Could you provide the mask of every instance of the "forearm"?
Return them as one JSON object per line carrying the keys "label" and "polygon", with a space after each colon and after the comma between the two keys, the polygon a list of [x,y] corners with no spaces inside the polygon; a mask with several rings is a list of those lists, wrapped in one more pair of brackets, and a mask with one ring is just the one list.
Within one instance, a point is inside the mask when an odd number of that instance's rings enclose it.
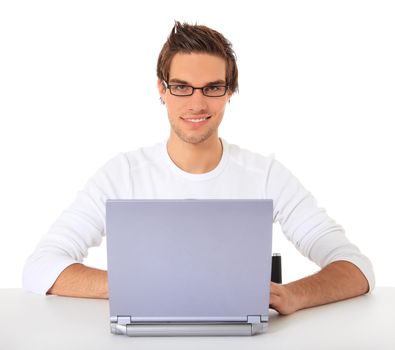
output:
{"label": "forearm", "polygon": [[301,309],[312,307],[350,298],[367,293],[369,289],[369,284],[362,272],[352,263],[345,261],[337,261],[330,264],[317,273],[299,280],[283,285],[277,285],[273,284],[271,290],[271,306],[283,314],[288,314]]}
{"label": "forearm", "polygon": [[46,294],[51,294],[65,296],[91,298],[99,298],[104,299],[108,298],[108,293],[107,272],[99,269],[91,268],[81,264],[76,263],[66,268],[59,276],[53,285]]}

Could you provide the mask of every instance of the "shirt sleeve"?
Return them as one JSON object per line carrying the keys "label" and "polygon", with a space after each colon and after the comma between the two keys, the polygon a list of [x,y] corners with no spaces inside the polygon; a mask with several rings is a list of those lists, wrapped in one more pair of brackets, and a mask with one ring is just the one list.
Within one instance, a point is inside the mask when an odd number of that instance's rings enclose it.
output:
{"label": "shirt sleeve", "polygon": [[67,267],[75,263],[81,263],[88,253],[88,248],[100,245],[105,232],[105,204],[107,199],[129,198],[130,190],[130,168],[128,159],[125,154],[120,154],[108,162],[88,181],[83,190],[78,193],[76,198],[69,208],[62,213],[39,243],[32,255],[28,257],[24,267],[22,284],[24,289],[39,294],[45,295],[62,271]]}
{"label": "shirt sleeve", "polygon": [[335,261],[343,260],[351,262],[360,269],[368,281],[369,285],[369,291],[373,290],[375,283],[375,279],[372,265],[369,259],[365,255],[361,253],[357,246],[353,244],[347,239],[343,227],[337,223],[327,215],[325,209],[318,207],[316,200],[301,184],[295,176],[279,162],[272,159],[270,165],[266,185],[266,193],[268,198],[273,198],[274,214],[274,222],[279,222],[285,235],[296,247],[301,253],[322,268]]}

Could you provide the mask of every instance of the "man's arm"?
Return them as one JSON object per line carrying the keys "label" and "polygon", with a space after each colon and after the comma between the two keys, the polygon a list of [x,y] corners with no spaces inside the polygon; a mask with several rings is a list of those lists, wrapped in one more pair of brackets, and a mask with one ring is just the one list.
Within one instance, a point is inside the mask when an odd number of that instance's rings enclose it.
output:
{"label": "man's arm", "polygon": [[363,273],[352,263],[345,261],[335,261],[322,269],[322,270],[315,274],[290,283],[282,285],[274,283],[271,284],[270,301],[270,306],[281,314],[286,315],[301,309],[312,307],[350,298],[364,294],[369,291],[369,284]]}
{"label": "man's arm", "polygon": [[108,298],[108,293],[107,272],[102,270],[88,267],[82,264],[77,263],[69,266],[62,272],[47,293],[62,296],[78,297],[91,298],[97,298],[104,299]]}
{"label": "man's arm", "polygon": [[[75,275],[74,271],[84,271],[82,266],[71,266],[71,264],[80,263],[87,257],[89,248],[99,246],[106,232],[105,227],[106,199],[131,198],[130,166],[127,154],[119,154],[101,167],[78,194],[75,200],[55,221],[45,236],[43,236],[36,248],[26,261],[23,271],[23,288],[28,291],[44,295],[50,290],[50,293],[68,295],[85,295],[86,290],[93,289],[93,297],[102,297],[102,290],[98,291],[96,286],[92,286],[90,272],[86,274],[82,272]],[[103,284],[105,272],[87,268],[87,271],[94,271],[91,276],[102,276],[93,278],[94,282],[101,279]],[[69,282],[74,283],[73,288],[69,288]]]}
{"label": "man's arm", "polygon": [[[283,285],[272,283],[271,287],[270,302],[271,307],[283,315],[290,314],[298,310],[350,298],[367,293],[369,289],[368,282],[360,270],[353,264],[346,261],[338,261],[330,264],[319,272],[313,275],[288,284]],[[63,271],[47,293],[64,296],[108,299],[107,271],[87,267],[81,264],[73,264]]]}

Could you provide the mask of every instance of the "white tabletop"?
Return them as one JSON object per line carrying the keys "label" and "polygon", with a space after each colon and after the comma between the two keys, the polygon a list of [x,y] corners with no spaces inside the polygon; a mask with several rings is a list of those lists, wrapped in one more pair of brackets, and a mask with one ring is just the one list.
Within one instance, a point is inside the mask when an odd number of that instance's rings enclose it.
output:
{"label": "white tabletop", "polygon": [[212,349],[302,349],[307,350],[362,349],[395,349],[395,333],[393,317],[395,309],[395,287],[379,287],[374,290],[372,294],[324,306],[299,311],[289,316],[280,316],[273,311],[270,316],[268,333],[250,337],[161,337],[133,338],[110,334],[108,301],[50,296],[44,297],[25,292],[19,289],[0,289],[0,349],[86,349],[105,350],[130,349]]}

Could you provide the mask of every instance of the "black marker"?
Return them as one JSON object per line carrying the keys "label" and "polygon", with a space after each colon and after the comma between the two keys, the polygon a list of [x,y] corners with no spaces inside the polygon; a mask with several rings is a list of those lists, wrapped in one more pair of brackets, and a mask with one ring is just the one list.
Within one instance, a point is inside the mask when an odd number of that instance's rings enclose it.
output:
{"label": "black marker", "polygon": [[272,262],[271,281],[273,282],[281,284],[282,282],[282,273],[281,258],[281,254],[279,253],[274,253],[272,256]]}

